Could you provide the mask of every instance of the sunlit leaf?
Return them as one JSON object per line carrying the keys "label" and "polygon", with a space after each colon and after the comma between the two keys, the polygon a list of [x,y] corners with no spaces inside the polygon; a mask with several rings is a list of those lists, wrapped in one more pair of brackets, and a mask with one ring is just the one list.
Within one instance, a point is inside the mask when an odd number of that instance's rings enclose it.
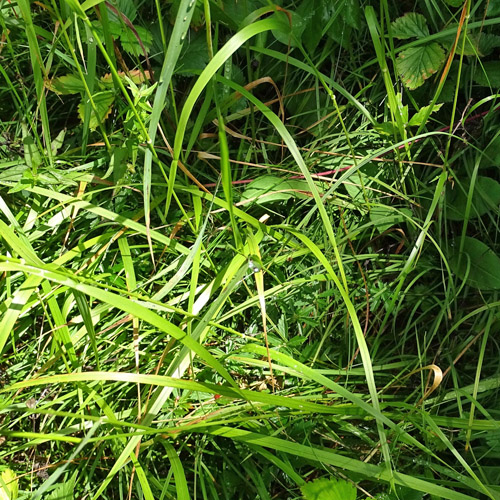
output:
{"label": "sunlit leaf", "polygon": [[8,468],[4,470],[1,474],[0,491],[0,500],[13,500],[17,499],[18,495],[18,480],[16,476],[15,472]]}
{"label": "sunlit leaf", "polygon": [[285,180],[272,175],[264,175],[251,182],[242,194],[242,200],[253,200],[259,204],[263,204],[280,201],[285,201],[293,197],[300,198],[308,198],[309,189],[306,180]]}
{"label": "sunlit leaf", "polygon": [[343,480],[321,478],[306,484],[301,487],[301,491],[304,496],[305,500],[356,500],[356,489],[354,485]]}
{"label": "sunlit leaf", "polygon": [[85,92],[85,88],[83,83],[79,76],[73,74],[70,74],[54,78],[46,84],[49,89],[54,92],[61,95],[76,94]]}

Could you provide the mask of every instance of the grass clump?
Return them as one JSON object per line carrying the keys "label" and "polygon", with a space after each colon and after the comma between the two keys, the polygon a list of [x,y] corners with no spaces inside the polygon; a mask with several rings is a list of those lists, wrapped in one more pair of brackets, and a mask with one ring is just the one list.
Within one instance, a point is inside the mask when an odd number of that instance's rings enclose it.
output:
{"label": "grass clump", "polygon": [[0,3],[1,140],[0,145],[0,458],[0,498],[213,499],[500,499],[499,451],[498,291],[500,287],[498,208],[500,201],[498,111],[499,6],[493,1],[399,3],[332,0],[271,4],[258,0],[237,1],[181,0],[164,4],[130,1],[35,3],[20,0]]}

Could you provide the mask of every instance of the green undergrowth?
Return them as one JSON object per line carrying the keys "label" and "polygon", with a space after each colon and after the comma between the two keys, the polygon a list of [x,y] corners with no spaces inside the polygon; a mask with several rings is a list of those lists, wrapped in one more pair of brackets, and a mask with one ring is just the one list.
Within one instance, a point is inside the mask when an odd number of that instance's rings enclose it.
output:
{"label": "green undergrowth", "polygon": [[500,499],[499,309],[500,89],[500,1],[441,1],[308,0],[275,4],[261,0],[86,1],[0,0],[0,499],[169,499],[442,500]]}

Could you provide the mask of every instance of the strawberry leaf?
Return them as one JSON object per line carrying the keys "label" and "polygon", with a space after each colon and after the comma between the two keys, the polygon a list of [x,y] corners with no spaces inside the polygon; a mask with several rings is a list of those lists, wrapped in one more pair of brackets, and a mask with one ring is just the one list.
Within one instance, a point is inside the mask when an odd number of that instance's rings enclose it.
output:
{"label": "strawberry leaf", "polygon": [[436,73],[442,64],[445,58],[445,54],[443,48],[437,43],[430,44],[411,48],[405,50],[400,53],[396,61],[397,70],[404,84],[411,90],[415,89],[422,85],[432,74]]}
{"label": "strawberry leaf", "polygon": [[421,38],[429,36],[429,31],[425,17],[423,15],[411,12],[397,19],[391,25],[393,37],[400,39],[417,38]]}

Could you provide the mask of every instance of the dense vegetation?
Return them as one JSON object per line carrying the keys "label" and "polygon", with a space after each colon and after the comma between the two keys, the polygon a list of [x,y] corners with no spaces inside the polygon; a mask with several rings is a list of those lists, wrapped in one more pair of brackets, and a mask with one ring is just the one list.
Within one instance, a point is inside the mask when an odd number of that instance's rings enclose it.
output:
{"label": "dense vegetation", "polygon": [[499,240],[500,168],[500,0],[467,0],[300,0],[277,4],[261,0],[116,0],[56,1],[0,0],[0,378],[0,499],[173,499],[440,500],[500,499]]}

